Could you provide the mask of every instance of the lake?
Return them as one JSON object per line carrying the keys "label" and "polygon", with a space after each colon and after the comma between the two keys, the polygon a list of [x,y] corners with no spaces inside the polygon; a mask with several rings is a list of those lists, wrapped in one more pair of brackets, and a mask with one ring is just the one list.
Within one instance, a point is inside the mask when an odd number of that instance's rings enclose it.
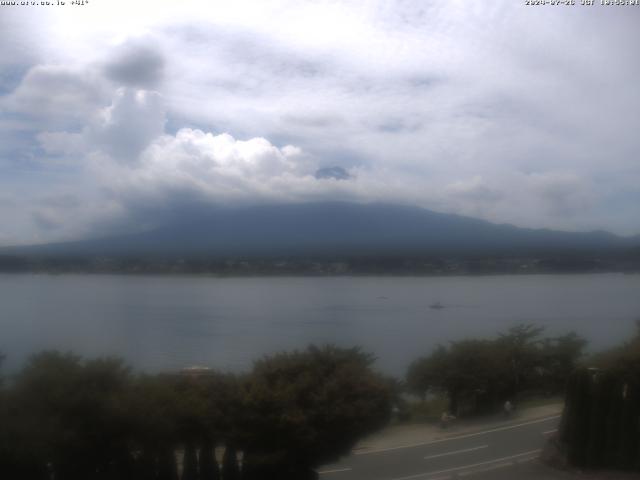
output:
{"label": "lake", "polygon": [[[574,330],[588,339],[592,350],[608,347],[627,339],[634,331],[634,320],[640,317],[640,275],[607,274],[458,277],[287,277],[223,278],[184,276],[71,275],[0,274],[0,351],[7,355],[7,370],[18,368],[29,354],[44,349],[70,350],[88,356],[119,355],[137,369],[152,371],[175,369],[192,365],[204,365],[231,371],[249,370],[253,360],[265,354],[285,349],[303,348],[310,343],[333,343],[343,346],[360,346],[378,356],[377,366],[385,373],[402,376],[412,360],[431,351],[437,344],[469,337],[492,336],[516,324],[526,322],[545,326],[550,335]],[[428,307],[437,301],[446,307],[437,311]]]}

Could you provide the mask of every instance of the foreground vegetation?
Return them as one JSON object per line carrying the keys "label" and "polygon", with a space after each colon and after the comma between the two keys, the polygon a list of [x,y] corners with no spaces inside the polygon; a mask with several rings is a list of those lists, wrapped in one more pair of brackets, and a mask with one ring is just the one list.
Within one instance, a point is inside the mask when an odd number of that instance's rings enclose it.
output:
{"label": "foreground vegetation", "polygon": [[[359,438],[387,424],[391,408],[391,391],[386,380],[371,370],[372,358],[357,349],[321,348],[310,347],[307,351],[278,354],[258,361],[249,375],[241,377],[205,371],[179,375],[135,376],[121,361],[114,359],[84,360],[73,355],[48,352],[34,356],[12,382],[5,382],[0,401],[0,468],[3,478],[72,480],[115,479],[176,480],[178,476],[175,451],[183,451],[182,480],[287,479],[303,480],[317,477],[314,468],[348,453]],[[222,469],[214,459],[215,446],[225,447]],[[241,450],[243,454],[240,465],[237,455]]]}
{"label": "foreground vegetation", "polygon": [[[247,375],[224,374],[206,369],[186,370],[177,374],[135,375],[121,360],[110,358],[87,360],[71,354],[46,352],[33,356],[16,376],[0,381],[0,467],[3,477],[30,480],[89,480],[93,479],[170,480],[301,480],[317,478],[316,468],[349,453],[359,439],[389,423],[392,411],[402,415],[401,385],[372,371],[373,357],[357,349],[312,346],[305,350],[262,357]],[[554,398],[568,390],[559,444],[571,464],[581,467],[620,467],[640,470],[640,322],[637,337],[628,344],[585,360],[582,353],[587,342],[574,333],[556,337],[544,336],[544,329],[531,325],[519,325],[493,339],[456,341],[441,347],[410,365],[404,388],[425,400],[403,411],[438,418],[443,409],[460,416],[498,411],[507,400],[517,405],[527,399]]]}
{"label": "foreground vegetation", "polygon": [[507,399],[517,405],[524,399],[565,395],[565,407],[558,437],[554,440],[556,449],[555,460],[579,469],[616,469],[640,471],[640,320],[636,335],[631,341],[619,347],[584,359],[583,352],[586,342],[574,333],[556,337],[543,337],[543,329],[530,325],[518,326],[492,340],[464,340],[440,347],[428,356],[415,361],[408,370],[407,385],[415,393],[430,400],[424,404],[437,404],[443,398],[448,398],[450,411],[458,415],[497,411]]}
{"label": "foreground vegetation", "polygon": [[581,468],[615,468],[640,472],[640,321],[635,339],[622,346],[596,356],[590,361],[590,368],[579,369],[571,376],[568,384],[564,412],[557,444],[561,453],[570,465]]}
{"label": "foreground vegetation", "polygon": [[493,339],[472,339],[453,342],[448,346],[440,346],[428,356],[417,360],[410,367],[407,374],[407,387],[414,393],[422,397],[444,394],[449,400],[449,411],[456,415],[485,413],[497,410],[507,401],[515,402],[528,396],[556,396],[564,392],[565,382],[582,357],[586,341],[574,333],[556,337],[542,337],[544,329],[533,325],[519,325]]}

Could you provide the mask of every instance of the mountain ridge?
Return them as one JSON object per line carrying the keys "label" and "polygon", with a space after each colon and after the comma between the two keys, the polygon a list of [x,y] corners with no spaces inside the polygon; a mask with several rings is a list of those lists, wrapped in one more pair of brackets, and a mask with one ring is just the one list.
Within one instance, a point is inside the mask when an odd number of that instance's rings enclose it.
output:
{"label": "mountain ridge", "polygon": [[621,237],[606,231],[570,232],[547,229],[522,228],[509,224],[497,224],[471,217],[441,213],[421,208],[383,203],[316,202],[303,204],[268,205],[230,208],[214,208],[206,212],[172,221],[149,231],[133,234],[37,245],[0,248],[1,255],[72,256],[187,256],[240,257],[375,255],[442,255],[446,254],[529,255],[544,252],[601,252],[640,247],[640,237]]}

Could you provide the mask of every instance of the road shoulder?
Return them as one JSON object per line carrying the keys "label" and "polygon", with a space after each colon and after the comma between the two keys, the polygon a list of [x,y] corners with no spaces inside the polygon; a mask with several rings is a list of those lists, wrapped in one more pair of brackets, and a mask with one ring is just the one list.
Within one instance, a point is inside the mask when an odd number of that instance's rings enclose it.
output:
{"label": "road shoulder", "polygon": [[354,454],[358,455],[405,448],[416,446],[499,428],[509,427],[561,415],[563,407],[560,403],[530,408],[518,412],[508,421],[499,416],[482,417],[466,421],[460,421],[445,431],[438,426],[430,424],[407,424],[390,426],[364,439],[356,445],[353,451]]}

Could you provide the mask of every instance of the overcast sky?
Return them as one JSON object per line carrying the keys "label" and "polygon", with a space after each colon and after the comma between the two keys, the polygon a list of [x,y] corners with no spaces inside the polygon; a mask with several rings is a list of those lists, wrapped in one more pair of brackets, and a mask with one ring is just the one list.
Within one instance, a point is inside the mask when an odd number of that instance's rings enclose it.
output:
{"label": "overcast sky", "polygon": [[524,1],[332,0],[178,1],[91,0],[86,6],[0,6],[0,245],[68,239],[153,227],[172,217],[212,206],[333,200],[376,201],[408,204],[524,226],[580,230],[605,229],[622,234],[640,234],[640,27],[640,6],[525,6]]}

